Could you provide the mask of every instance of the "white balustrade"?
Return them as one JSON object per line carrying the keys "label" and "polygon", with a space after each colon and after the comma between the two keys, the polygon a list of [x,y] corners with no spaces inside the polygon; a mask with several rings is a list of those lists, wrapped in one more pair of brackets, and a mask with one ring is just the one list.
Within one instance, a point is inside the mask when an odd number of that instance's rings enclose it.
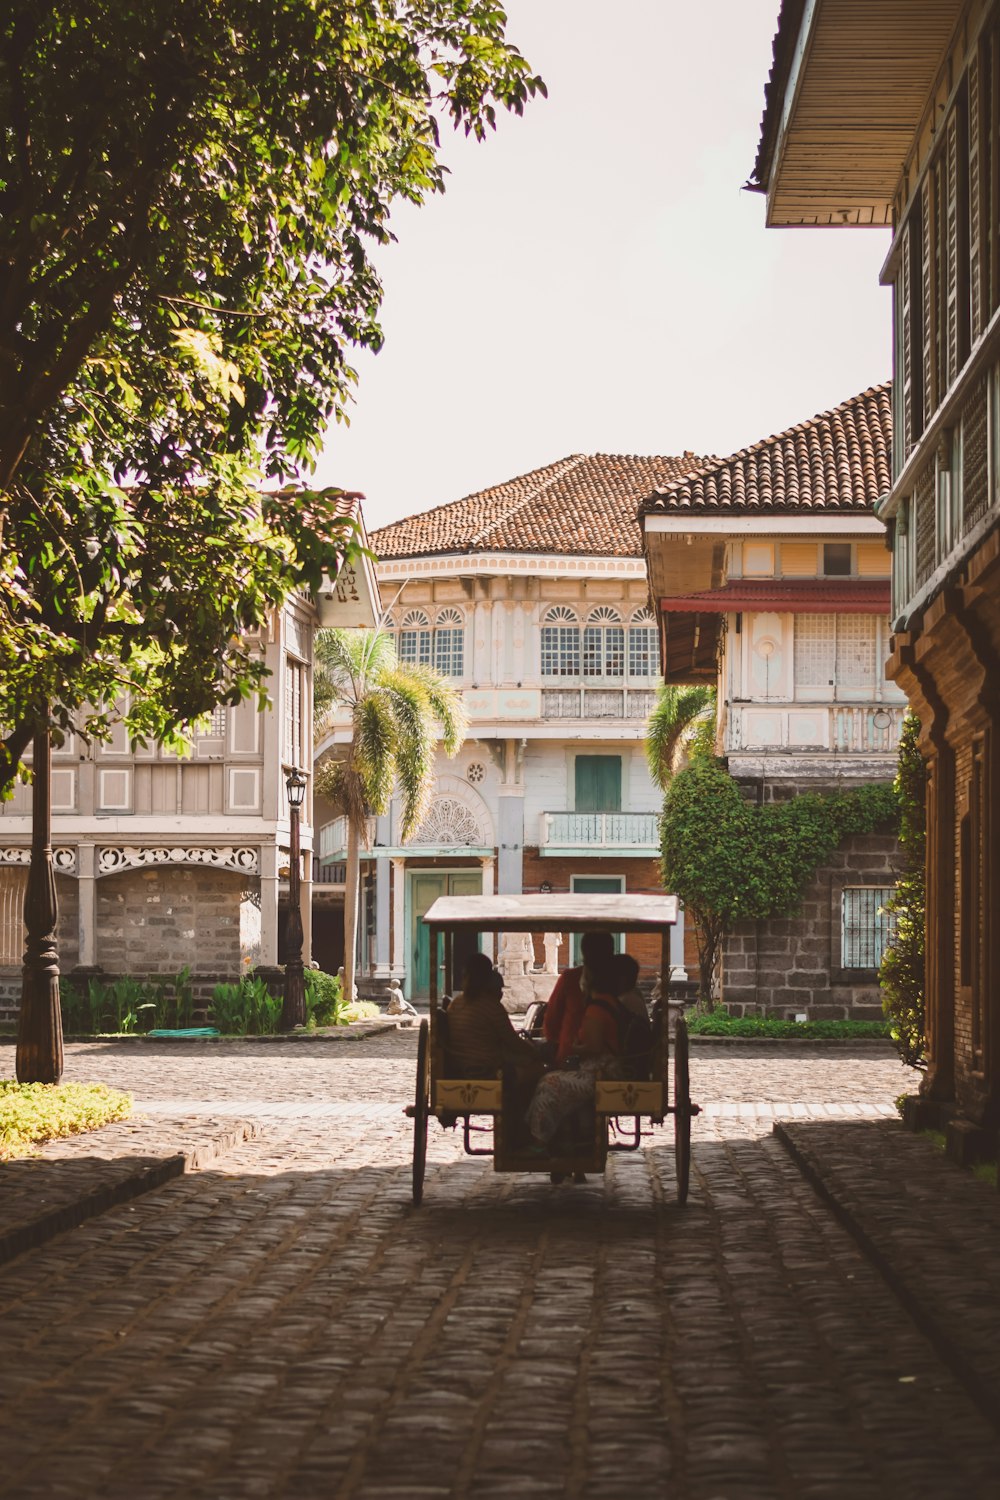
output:
{"label": "white balustrade", "polygon": [[658,814],[654,813],[608,812],[548,812],[541,814],[540,845],[547,848],[604,848],[618,850],[632,849],[653,852],[659,848]]}

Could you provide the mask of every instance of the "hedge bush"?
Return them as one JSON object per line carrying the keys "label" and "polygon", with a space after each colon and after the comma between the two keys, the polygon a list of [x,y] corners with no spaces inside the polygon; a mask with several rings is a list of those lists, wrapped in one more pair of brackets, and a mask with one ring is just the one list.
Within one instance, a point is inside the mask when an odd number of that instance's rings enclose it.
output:
{"label": "hedge bush", "polygon": [[0,1160],[26,1155],[35,1143],[94,1129],[115,1120],[126,1118],[132,1111],[132,1096],[99,1084],[21,1084],[11,1080],[0,1080]]}

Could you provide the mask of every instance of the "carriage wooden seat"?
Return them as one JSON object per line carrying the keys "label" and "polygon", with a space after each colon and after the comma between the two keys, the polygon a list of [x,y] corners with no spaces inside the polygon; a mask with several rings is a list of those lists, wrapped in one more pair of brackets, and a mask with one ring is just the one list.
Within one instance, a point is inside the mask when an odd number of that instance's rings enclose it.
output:
{"label": "carriage wooden seat", "polygon": [[502,1076],[499,1072],[491,1078],[472,1079],[458,1076],[450,1058],[447,1009],[443,1008],[437,1014],[432,1046],[433,1057],[432,1066],[433,1090],[431,1108],[433,1112],[462,1116],[474,1113],[498,1113],[502,1107]]}

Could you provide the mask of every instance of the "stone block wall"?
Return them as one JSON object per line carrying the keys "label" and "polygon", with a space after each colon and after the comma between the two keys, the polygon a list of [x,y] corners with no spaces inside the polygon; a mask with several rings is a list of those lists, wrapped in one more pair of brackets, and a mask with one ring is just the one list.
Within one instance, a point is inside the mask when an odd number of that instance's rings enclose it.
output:
{"label": "stone block wall", "polygon": [[876,970],[843,968],[842,962],[842,895],[846,886],[893,886],[899,870],[898,843],[893,835],[852,835],[818,869],[805,890],[800,911],[787,917],[739,924],[725,942],[723,956],[723,1001],[734,1014],[765,1012],[783,1016],[806,1012],[810,1019],[883,1020]]}
{"label": "stone block wall", "polygon": [[[883,1020],[877,970],[844,968],[842,948],[842,903],[844,889],[853,886],[893,887],[898,877],[901,862],[898,841],[893,833],[851,836],[820,866],[804,890],[800,909],[786,917],[738,924],[724,942],[721,998],[732,1014],[770,1013],[782,1017],[805,1013],[813,1020],[832,1019]],[[841,789],[835,785],[787,781],[746,787],[747,793],[767,801],[784,801],[805,792],[830,792]]]}
{"label": "stone block wall", "polygon": [[246,876],[212,868],[165,865],[108,876],[97,882],[97,964],[107,974],[172,975],[187,965],[195,977],[206,975],[238,978],[241,964],[240,935],[240,904]]}

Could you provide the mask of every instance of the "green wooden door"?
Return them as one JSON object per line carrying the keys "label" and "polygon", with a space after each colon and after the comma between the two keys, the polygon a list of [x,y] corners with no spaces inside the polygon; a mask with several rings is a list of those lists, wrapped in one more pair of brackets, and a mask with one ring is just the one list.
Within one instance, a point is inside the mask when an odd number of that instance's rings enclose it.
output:
{"label": "green wooden door", "polygon": [[[623,888],[622,877],[605,877],[573,876],[572,881],[572,889],[574,893],[591,893],[595,894],[620,893]],[[572,938],[572,962],[575,967],[582,963],[582,955],[580,950],[581,934],[577,933]],[[621,934],[614,934],[615,952],[621,951],[622,945]]]}
{"label": "green wooden door", "polygon": [[622,772],[620,756],[591,755],[578,755],[575,759],[575,811],[580,812],[612,812],[621,810],[621,792]]}
{"label": "green wooden door", "polygon": [[[433,872],[413,875],[411,884],[412,924],[410,998],[428,998],[430,990],[430,944],[428,927],[421,919],[439,896],[482,894],[482,875],[479,869],[448,874]],[[459,985],[463,967],[468,955],[480,948],[478,934],[460,934],[456,939],[454,984]],[[440,998],[444,988],[443,944],[439,934],[435,959],[438,970],[437,994]]]}

